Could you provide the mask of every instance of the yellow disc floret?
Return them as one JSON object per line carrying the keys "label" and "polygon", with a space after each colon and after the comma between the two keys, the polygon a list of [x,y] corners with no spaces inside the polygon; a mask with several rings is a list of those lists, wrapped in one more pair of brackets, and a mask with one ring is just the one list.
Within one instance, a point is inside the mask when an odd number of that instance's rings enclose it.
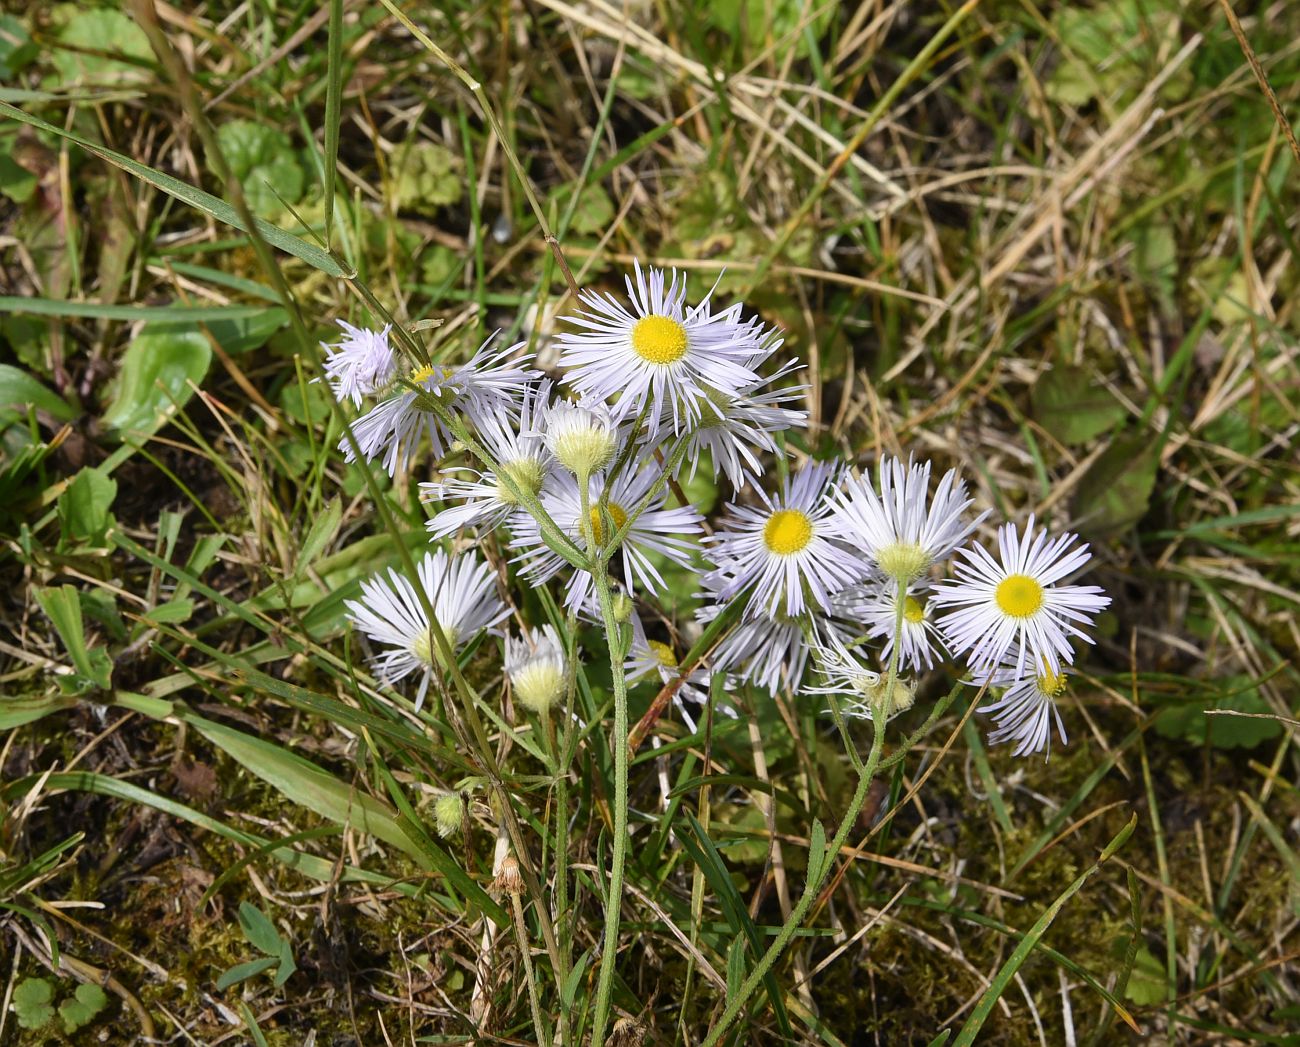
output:
{"label": "yellow disc floret", "polygon": [[925,611],[923,606],[917,599],[909,595],[905,597],[903,612],[903,617],[906,622],[913,624],[919,624],[923,622],[925,617]]}
{"label": "yellow disc floret", "polygon": [[1037,686],[1040,692],[1046,696],[1056,698],[1066,689],[1067,681],[1064,672],[1056,672],[1044,665],[1037,678]]}
{"label": "yellow disc floret", "polygon": [[773,513],[764,527],[763,540],[768,550],[777,555],[785,556],[797,554],[807,547],[812,540],[814,533],[812,521],[804,512],[794,509],[782,509]]}
{"label": "yellow disc floret", "polygon": [[1044,591],[1042,586],[1035,578],[1022,574],[1013,574],[1008,576],[999,583],[995,591],[995,600],[1002,613],[1014,618],[1027,618],[1033,616],[1042,607]]}
{"label": "yellow disc floret", "polygon": [[647,640],[648,647],[659,663],[666,668],[676,668],[679,662],[671,647],[667,644],[656,640]]}
{"label": "yellow disc floret", "polygon": [[666,365],[680,360],[686,353],[688,346],[687,331],[680,322],[670,317],[653,314],[639,319],[631,330],[631,344],[634,351],[643,359],[653,364]]}
{"label": "yellow disc floret", "polygon": [[[599,506],[593,506],[590,511],[590,519],[595,540],[598,545],[604,545],[605,537]],[[622,528],[627,519],[627,513],[622,507],[610,501],[606,506],[606,511],[613,522],[616,530]]]}

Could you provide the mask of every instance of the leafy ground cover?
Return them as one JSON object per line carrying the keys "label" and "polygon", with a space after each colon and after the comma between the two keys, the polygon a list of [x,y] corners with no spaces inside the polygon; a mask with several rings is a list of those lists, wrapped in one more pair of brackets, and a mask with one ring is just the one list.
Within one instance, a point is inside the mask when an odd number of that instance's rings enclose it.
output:
{"label": "leafy ground cover", "polygon": [[[867,463],[896,450],[963,467],[982,505],[1080,530],[1095,547],[1094,580],[1115,598],[1063,708],[1071,738],[1044,762],[988,747],[963,695],[871,792],[829,886],[732,1033],[733,1042],[932,1043],[1294,1042],[1300,876],[1297,836],[1300,545],[1295,224],[1300,11],[1175,0],[875,5],[739,0],[715,3],[258,3],[13,5],[0,18],[0,935],[0,1042],[535,1042],[529,995],[589,1026],[603,936],[614,766],[604,732],[585,734],[568,774],[502,711],[500,674],[485,655],[465,661],[514,812],[543,870],[565,840],[568,885],[544,907],[492,888],[502,809],[453,712],[417,717],[373,678],[343,615],[363,579],[398,561],[368,484],[377,484],[409,549],[428,541],[416,487],[343,462],[340,418],[315,376],[338,317],[377,327],[388,317],[438,355],[462,358],[497,328],[554,367],[556,319],[574,308],[562,260],[580,286],[615,289],[634,259],[675,266],[786,330],[786,350],[807,362],[809,431],[798,453]],[[813,699],[782,694],[696,736],[664,718],[631,762],[632,839],[613,998],[616,1042],[702,1042],[801,894],[816,823],[842,817],[853,770]],[[663,635],[689,641],[696,578],[671,572]],[[444,839],[435,834],[437,800],[471,783],[466,819]],[[952,681],[944,670],[923,679],[903,731],[916,730]],[[556,979],[541,912],[552,905],[567,976]],[[684,494],[707,512],[721,492],[700,473]],[[609,691],[608,669],[592,659],[586,698]],[[644,684],[631,694],[633,723],[657,696]]]}

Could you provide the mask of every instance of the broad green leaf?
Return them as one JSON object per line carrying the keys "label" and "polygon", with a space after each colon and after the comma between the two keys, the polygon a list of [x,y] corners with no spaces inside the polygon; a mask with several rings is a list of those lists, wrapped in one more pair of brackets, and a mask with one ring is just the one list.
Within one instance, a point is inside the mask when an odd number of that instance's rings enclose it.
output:
{"label": "broad green leaf", "polygon": [[28,1029],[39,1029],[53,1019],[55,1013],[52,1005],[53,995],[53,987],[49,981],[43,978],[25,978],[13,991],[12,1004],[19,1026]]}
{"label": "broad green leaf", "polygon": [[1138,947],[1135,961],[1124,996],[1130,1001],[1142,1006],[1154,1005],[1161,1002],[1166,998],[1167,978],[1164,966],[1145,945]]}
{"label": "broad green leaf", "polygon": [[113,401],[103,416],[103,424],[123,436],[144,437],[156,432],[192,394],[189,383],[200,384],[206,375],[211,357],[211,348],[205,336],[195,327],[170,326],[161,330],[147,328],[132,341],[124,355]]}
{"label": "broad green leaf", "polygon": [[92,983],[82,983],[77,986],[73,998],[65,1001],[59,1005],[59,1014],[62,1020],[65,1033],[70,1035],[92,1022],[97,1015],[107,1007],[109,999],[101,987]]}
{"label": "broad green leaf", "polygon": [[1091,466],[1079,482],[1072,503],[1072,510],[1082,529],[1095,533],[1113,532],[1137,524],[1146,513],[1159,469],[1159,445],[1142,436],[1128,436],[1117,439]]}
{"label": "broad green leaf", "polygon": [[[710,19],[729,39],[741,40],[756,50],[770,40],[777,45],[779,54],[785,54],[792,45],[801,57],[810,53],[807,35],[801,28],[809,28],[814,38],[820,38],[829,25],[835,10],[834,5],[823,5],[802,0],[715,0],[703,10],[709,11]],[[809,19],[810,12],[816,15]]]}
{"label": "broad green leaf", "polygon": [[463,189],[458,157],[444,146],[430,142],[418,142],[403,150],[399,155],[394,187],[396,209],[432,215],[441,207],[457,203],[460,199]]}
{"label": "broad green leaf", "polygon": [[[249,232],[249,228],[234,207],[213,195],[154,169],[77,134],[26,113],[7,103],[0,102],[0,116],[4,116],[76,143],[94,155],[120,168],[212,217],[243,232]],[[326,252],[262,219],[254,217],[257,233],[269,244],[308,263],[329,275],[346,278],[348,274]]]}
{"label": "broad green leaf", "polygon": [[1086,369],[1072,366],[1058,366],[1039,376],[1031,392],[1034,419],[1049,433],[1067,447],[1083,444],[1118,424],[1125,417],[1126,411],[1107,391],[1097,386]]}
{"label": "broad green leaf", "polygon": [[52,21],[61,26],[56,39],[67,48],[56,47],[51,54],[59,85],[64,87],[76,84],[117,85],[136,83],[154,79],[150,67],[154,60],[152,49],[142,29],[123,12],[106,7],[95,7],[69,3],[57,5],[52,11]]}
{"label": "broad green leaf", "polygon": [[285,132],[267,124],[248,120],[234,120],[219,127],[217,133],[219,145],[232,173],[241,183],[249,206],[255,213],[265,216],[274,216],[284,212],[283,202],[294,204],[302,197],[305,175],[294,153],[291,140]]}
{"label": "broad green leaf", "polygon": [[58,498],[58,510],[64,542],[103,545],[111,519],[110,510],[117,493],[117,482],[98,469],[83,468]]}
{"label": "broad green leaf", "polygon": [[11,15],[0,15],[0,80],[9,80],[33,61],[39,52],[24,24]]}
{"label": "broad green leaf", "polygon": [[227,316],[207,323],[208,330],[227,353],[237,355],[261,348],[278,331],[289,323],[288,312],[279,306],[264,308],[245,316]]}
{"label": "broad green leaf", "polygon": [[614,206],[608,195],[600,185],[588,185],[583,190],[579,197],[570,225],[570,231],[581,234],[595,234],[607,229],[615,214]]}
{"label": "broad green leaf", "polygon": [[1245,716],[1207,716],[1205,710],[1210,709],[1269,715],[1273,710],[1248,676],[1239,675],[1226,678],[1220,682],[1227,693],[1225,697],[1199,703],[1181,702],[1160,711],[1155,720],[1154,726],[1157,733],[1168,738],[1177,738],[1198,746],[1206,744],[1222,749],[1250,748],[1280,736],[1283,728],[1276,720]]}
{"label": "broad green leaf", "polygon": [[291,949],[291,944],[288,940],[282,939],[278,959],[278,968],[272,984],[277,988],[281,988],[297,969]]}
{"label": "broad green leaf", "polygon": [[75,415],[75,411],[69,404],[31,375],[22,369],[6,364],[0,364],[0,407],[11,406],[24,407],[29,404],[48,412],[61,422],[70,421]]}

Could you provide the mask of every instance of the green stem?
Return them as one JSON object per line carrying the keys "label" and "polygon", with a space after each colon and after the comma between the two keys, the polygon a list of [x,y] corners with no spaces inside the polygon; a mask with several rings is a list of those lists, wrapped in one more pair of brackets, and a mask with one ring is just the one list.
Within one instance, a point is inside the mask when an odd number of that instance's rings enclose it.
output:
{"label": "green stem", "polygon": [[542,1018],[534,969],[531,958],[531,951],[524,928],[524,917],[521,896],[517,893],[511,892],[512,913],[517,942],[524,965],[533,1024],[539,1043],[543,1047],[551,1047],[552,1042],[549,1027],[545,1025]]}
{"label": "green stem", "polygon": [[714,1047],[721,1039],[799,929],[819,893],[863,806],[883,750],[884,725],[873,720],[872,746],[868,759],[859,772],[857,786],[827,851],[818,865],[817,874],[809,879],[799,900],[773,942],[737,992],[732,995],[724,1012],[704,1042],[703,1047]]}
{"label": "green stem", "polygon": [[[611,1006],[612,985],[617,948],[628,831],[628,735],[629,731],[626,680],[624,675],[621,630],[615,618],[605,562],[593,557],[596,561],[592,574],[608,640],[615,709],[612,745],[615,765],[613,849],[611,869],[605,906],[604,943],[598,977],[594,1023],[591,1041],[592,1047],[602,1047]],[[590,514],[584,509],[584,523]]]}

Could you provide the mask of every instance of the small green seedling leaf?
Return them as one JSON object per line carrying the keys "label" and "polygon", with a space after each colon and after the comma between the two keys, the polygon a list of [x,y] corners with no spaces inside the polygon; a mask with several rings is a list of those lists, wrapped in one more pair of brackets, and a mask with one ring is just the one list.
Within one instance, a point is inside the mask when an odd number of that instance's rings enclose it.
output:
{"label": "small green seedling leaf", "polygon": [[1164,965],[1158,960],[1146,946],[1139,946],[1136,957],[1124,995],[1126,999],[1140,1006],[1154,1005],[1165,1000],[1167,988],[1167,978]]}
{"label": "small green seedling leaf", "polygon": [[[89,649],[86,644],[80,602],[76,589],[69,584],[58,587],[34,589],[37,601],[53,624],[61,639],[77,672],[86,684],[105,689],[110,687],[112,663],[103,648]],[[87,688],[79,681],[61,676],[59,685],[68,693],[78,693]],[[79,688],[72,692],[69,687]]]}
{"label": "small green seedling leaf", "polygon": [[299,575],[319,557],[335,534],[341,520],[341,501],[336,497],[329,502],[324,512],[314,519],[301,547],[298,559],[296,575]]}
{"label": "small green seedling leaf", "polygon": [[300,199],[304,191],[305,176],[293,150],[289,136],[277,128],[249,120],[235,120],[222,125],[218,130],[218,141],[234,176],[241,181],[249,207],[257,215],[272,216],[284,213],[282,202],[293,203]]}
{"label": "small green seedling leaf", "polygon": [[146,329],[133,340],[124,355],[114,398],[102,419],[105,426],[123,435],[148,436],[157,431],[192,394],[189,382],[199,386],[206,375],[211,359],[211,348],[205,336],[193,325],[171,325],[158,329]]}
{"label": "small green seedling leaf", "polygon": [[17,1017],[18,1024],[23,1028],[33,1030],[41,1028],[53,1019],[55,1012],[52,1005],[53,988],[50,982],[43,978],[26,978],[14,988],[12,1000],[13,1009]]}
{"label": "small green seedling leaf", "polygon": [[1104,389],[1098,387],[1085,369],[1071,366],[1056,367],[1040,376],[1033,387],[1031,396],[1034,418],[1055,439],[1068,446],[1084,444],[1112,428],[1125,418],[1125,408]]}
{"label": "small green seedling leaf", "polygon": [[64,542],[70,544],[84,544],[99,546],[106,544],[106,534],[111,522],[110,510],[117,493],[117,482],[98,469],[83,468],[58,498],[58,510]]}
{"label": "small green seedling leaf", "polygon": [[278,968],[273,983],[276,988],[282,987],[293,973],[297,970],[296,963],[292,954],[290,942],[286,939],[282,939],[278,962]]}
{"label": "small green seedling leaf", "polygon": [[59,1014],[62,1019],[65,1032],[69,1035],[91,1023],[94,1019],[108,1005],[108,997],[99,985],[84,983],[78,986],[72,999],[66,1000],[59,1005]]}
{"label": "small green seedling leaf", "polygon": [[269,956],[276,957],[280,955],[283,943],[280,935],[272,922],[258,907],[246,901],[241,903],[238,915],[240,926],[248,940],[260,951]]}
{"label": "small green seedling leaf", "polygon": [[458,203],[462,193],[462,176],[458,170],[458,157],[444,146],[430,142],[418,142],[405,150],[399,159],[394,189],[395,203],[398,210],[407,210],[432,215],[441,207]]}

